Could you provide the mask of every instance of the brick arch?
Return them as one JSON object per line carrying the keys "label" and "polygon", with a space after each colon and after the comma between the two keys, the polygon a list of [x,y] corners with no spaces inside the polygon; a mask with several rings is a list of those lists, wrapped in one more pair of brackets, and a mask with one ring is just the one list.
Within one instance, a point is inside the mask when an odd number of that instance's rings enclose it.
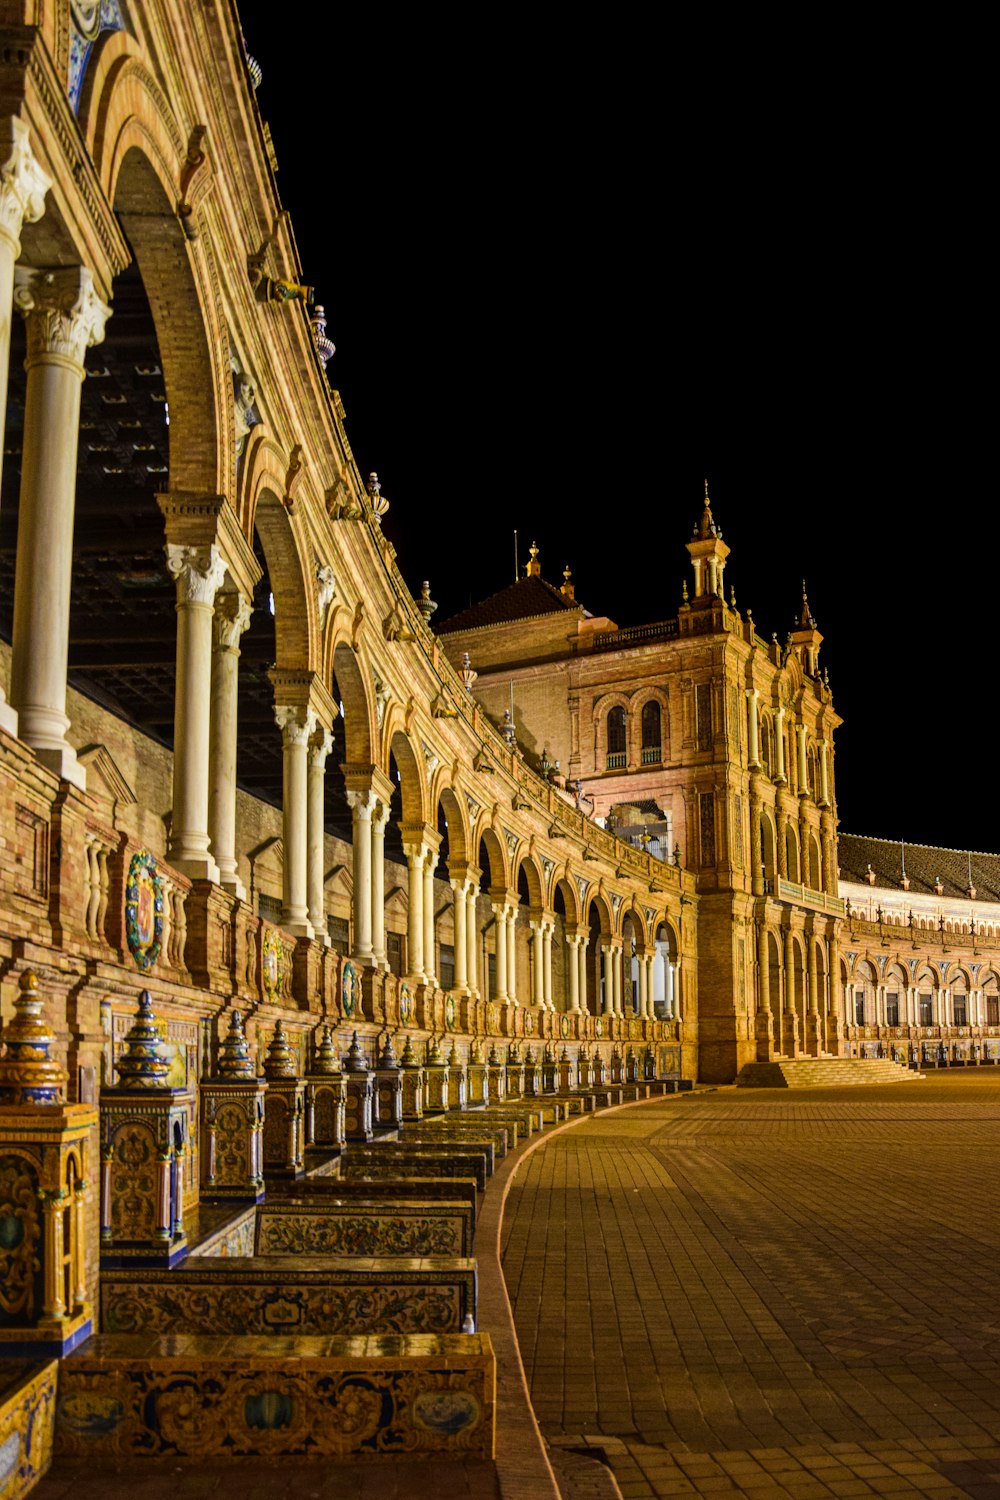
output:
{"label": "brick arch", "polygon": [[529,905],[534,910],[540,910],[546,906],[546,883],[543,871],[537,858],[526,848],[523,852],[519,852],[512,871],[511,886],[515,889],[519,873],[524,871],[529,893]]}
{"label": "brick arch", "polygon": [[583,919],[578,890],[571,872],[567,868],[554,876],[552,888],[554,900],[556,890],[560,891],[563,897],[566,915],[566,922],[568,926],[579,926]]}
{"label": "brick arch", "polygon": [[127,33],[110,33],[89,68],[81,121],[103,185],[133,249],[153,316],[170,413],[170,490],[205,494],[231,493],[236,468],[227,333],[210,250],[203,241],[188,241],[175,211],[187,142],[165,98]]}
{"label": "brick arch", "polygon": [[632,919],[634,935],[644,949],[651,941],[650,926],[647,922],[643,911],[634,898],[622,911],[622,925],[624,931],[624,922],[626,918]]}
{"label": "brick arch", "polygon": [[370,676],[364,669],[360,656],[347,639],[342,638],[334,645],[332,670],[336,675],[337,685],[344,710],[345,749],[347,763],[354,765],[370,765],[374,763],[374,717],[371,700],[373,696],[368,687]]}
{"label": "brick arch", "polygon": [[256,493],[253,508],[253,523],[263,547],[274,604],[277,668],[285,670],[313,670],[310,626],[315,610],[315,593],[308,587],[296,530],[285,508],[270,485],[268,477],[264,476]]}
{"label": "brick arch", "polygon": [[589,924],[594,908],[596,907],[601,929],[601,937],[606,940],[610,940],[616,935],[613,910],[610,902],[603,892],[595,889],[588,893],[588,898],[585,904],[585,921]]}
{"label": "brick arch", "polygon": [[441,785],[442,777],[449,775],[448,771],[442,771],[437,780],[438,784],[432,791],[432,802],[435,810],[439,804],[443,807],[448,827],[449,853],[449,865],[454,864],[456,868],[475,862],[470,855],[471,847],[467,814],[463,798],[451,784]]}
{"label": "brick arch", "polygon": [[669,757],[670,730],[669,700],[663,689],[653,685],[648,685],[637,690],[631,700],[630,712],[631,720],[631,742],[636,748],[640,755],[643,747],[643,734],[642,723],[644,710],[649,703],[654,702],[660,707],[660,740],[661,758],[666,761]]}
{"label": "brick arch", "polygon": [[625,715],[626,749],[626,762],[634,742],[634,727],[630,721],[631,701],[628,695],[620,692],[611,692],[603,695],[593,706],[592,717],[595,768],[599,771],[605,768],[608,751],[608,719],[612,710],[620,707]]}
{"label": "brick arch", "polygon": [[[429,823],[427,795],[421,755],[415,749],[411,739],[394,714],[393,719],[396,726],[393,730],[387,748],[395,758],[400,777],[400,790],[402,805],[402,823],[411,827]],[[387,775],[389,764],[387,752],[385,763]]]}
{"label": "brick arch", "polygon": [[476,851],[476,864],[482,864],[479,854],[480,844],[485,844],[489,860],[492,883],[491,890],[509,890],[512,883],[510,874],[508,857],[505,842],[489,821],[487,814],[480,818],[474,837],[473,846]]}
{"label": "brick arch", "polygon": [[665,933],[670,957],[675,961],[680,957],[680,943],[679,932],[668,912],[664,912],[656,916],[652,925],[653,941],[661,940],[661,933]]}

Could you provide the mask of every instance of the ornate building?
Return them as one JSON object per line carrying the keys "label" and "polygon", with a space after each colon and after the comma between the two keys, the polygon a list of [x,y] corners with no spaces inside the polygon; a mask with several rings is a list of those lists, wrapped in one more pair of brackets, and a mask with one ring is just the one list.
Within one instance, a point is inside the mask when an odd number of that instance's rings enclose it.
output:
{"label": "ornate building", "polygon": [[[433,633],[430,596],[412,599],[397,568],[378,476],[360,476],[327,370],[334,349],[301,267],[234,7],[120,0],[0,2],[0,572],[0,1346],[11,1358],[43,1361],[0,1412],[0,1453],[27,1431],[24,1404],[54,1413],[54,1359],[62,1359],[55,1441],[64,1453],[155,1452],[314,1453],[491,1450],[493,1350],[474,1329],[474,1268],[460,1203],[446,1243],[462,1246],[422,1284],[387,1251],[380,1270],[324,1265],[291,1273],[256,1261],[255,1246],[309,1246],[310,1205],[261,1217],[259,1202],[305,1179],[319,1213],[319,1170],[379,1176],[372,1134],[409,1130],[418,1167],[423,1115],[601,1081],[733,1080],[746,1062],[922,1040],[985,1047],[996,1026],[997,910],[984,927],[941,864],[943,906],[872,904],[873,888],[838,887],[832,702],[807,601],[786,645],[763,639],[722,588],[728,550],[707,501],[689,547],[693,582],[674,619],[622,631],[544,581],[534,556],[524,580]],[[291,1379],[264,1337],[320,1330],[346,1340]],[[209,1381],[220,1422],[190,1432],[169,1383],[181,1373],[197,1400]],[[175,1339],[154,1370],[127,1358],[114,1336],[136,1330]],[[398,1334],[397,1354],[358,1371],[352,1333]],[[443,1172],[482,1173],[455,1123]],[[340,1380],[365,1386],[364,1421],[328,1393]],[[249,1338],[240,1371],[226,1366],[223,1326]],[[153,1393],[126,1412],[119,1377]],[[378,1238],[386,1216],[365,1199],[365,1233]],[[46,1458],[16,1447],[26,1482]],[[987,861],[975,875],[1000,900]]]}

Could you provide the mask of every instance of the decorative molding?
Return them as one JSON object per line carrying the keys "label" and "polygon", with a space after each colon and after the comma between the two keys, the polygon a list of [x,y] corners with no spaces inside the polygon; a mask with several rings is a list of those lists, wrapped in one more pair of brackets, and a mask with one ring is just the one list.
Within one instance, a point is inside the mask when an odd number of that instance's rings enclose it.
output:
{"label": "decorative molding", "polygon": [[52,185],[52,179],[44,172],[33,152],[27,125],[19,117],[13,116],[0,121],[0,234],[4,234],[14,242],[16,257],[20,250],[19,240],[22,224],[35,222],[43,216],[45,196]]}

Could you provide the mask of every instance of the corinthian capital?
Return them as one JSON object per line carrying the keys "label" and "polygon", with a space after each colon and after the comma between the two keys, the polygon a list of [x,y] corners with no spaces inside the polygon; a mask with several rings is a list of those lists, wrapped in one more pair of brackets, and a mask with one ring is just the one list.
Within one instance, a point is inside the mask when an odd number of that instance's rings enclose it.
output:
{"label": "corinthian capital", "polygon": [[0,234],[6,234],[17,246],[23,222],[36,222],[44,213],[44,199],[52,181],[38,163],[32,150],[27,125],[17,117],[8,117],[0,122]]}
{"label": "corinthian capital", "polygon": [[324,770],[327,757],[332,749],[333,742],[331,732],[321,725],[316,730],[309,743],[309,764]]}
{"label": "corinthian capital", "polygon": [[291,747],[306,746],[316,726],[316,716],[314,710],[292,705],[275,705],[274,712],[276,722],[282,733],[283,744],[286,748]]}
{"label": "corinthian capital", "polygon": [[215,642],[220,649],[234,651],[238,650],[241,637],[249,625],[253,610],[243,595],[237,592],[226,592],[218,597],[215,602],[214,624]]}
{"label": "corinthian capital", "polygon": [[195,604],[211,607],[225,576],[225,564],[216,545],[204,546],[190,546],[168,543],[165,550],[168,570],[175,579],[178,604]]}
{"label": "corinthian capital", "polygon": [[83,267],[69,267],[50,270],[19,267],[15,271],[14,304],[26,318],[28,362],[43,356],[62,356],[82,368],[86,349],[102,341],[111,309],[97,297],[90,270]]}

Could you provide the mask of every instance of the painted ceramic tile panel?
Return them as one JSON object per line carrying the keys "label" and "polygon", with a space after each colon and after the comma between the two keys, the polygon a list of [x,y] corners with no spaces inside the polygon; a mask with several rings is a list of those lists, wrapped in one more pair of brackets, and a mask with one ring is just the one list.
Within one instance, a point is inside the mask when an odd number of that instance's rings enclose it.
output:
{"label": "painted ceramic tile panel", "polygon": [[26,1365],[13,1367],[14,1378],[7,1382],[0,1366],[0,1495],[5,1500],[21,1500],[47,1471],[52,1460],[56,1406],[57,1361],[51,1361],[43,1365]]}
{"label": "painted ceramic tile panel", "polygon": [[318,1212],[261,1211],[258,1221],[257,1255],[308,1254],[378,1256],[399,1255],[413,1257],[462,1255],[468,1251],[463,1232],[464,1218],[459,1214],[433,1213],[380,1212],[374,1206],[360,1213],[330,1210]]}

